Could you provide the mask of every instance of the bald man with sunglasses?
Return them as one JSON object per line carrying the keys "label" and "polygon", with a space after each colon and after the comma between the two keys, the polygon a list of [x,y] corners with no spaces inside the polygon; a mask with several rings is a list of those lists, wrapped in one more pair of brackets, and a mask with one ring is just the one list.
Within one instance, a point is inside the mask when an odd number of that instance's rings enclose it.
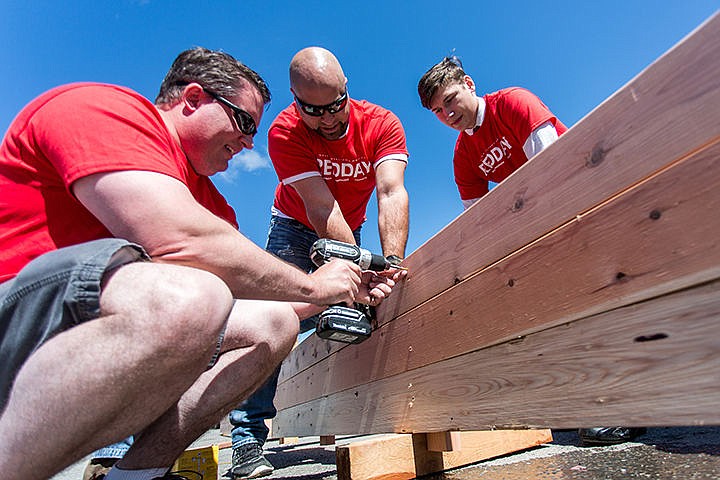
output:
{"label": "bald man with sunglasses", "polygon": [[[377,191],[378,225],[383,255],[401,260],[404,256],[408,232],[408,195],[404,185],[404,173],[408,157],[404,131],[399,120],[392,112],[366,101],[350,99],[345,75],[336,57],[330,51],[317,47],[309,47],[297,53],[290,63],[290,86],[295,101],[278,115],[269,129],[269,153],[280,182],[275,193],[267,249],[305,271],[314,269],[309,257],[310,246],[319,238],[329,238],[360,245],[360,233],[372,192]],[[252,478],[269,475],[274,468],[263,455],[262,447],[268,435],[264,420],[276,416],[273,400],[279,371],[241,407],[231,413],[233,453],[233,473],[236,478]],[[301,323],[301,331],[307,331],[314,326],[312,319]],[[395,270],[386,273],[396,281],[405,273]]]}

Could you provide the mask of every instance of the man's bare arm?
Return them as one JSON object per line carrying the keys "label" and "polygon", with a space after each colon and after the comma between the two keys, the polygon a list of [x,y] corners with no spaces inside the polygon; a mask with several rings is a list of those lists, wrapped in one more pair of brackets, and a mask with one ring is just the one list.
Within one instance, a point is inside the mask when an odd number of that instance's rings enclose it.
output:
{"label": "man's bare arm", "polygon": [[409,221],[409,201],[408,194],[404,186],[404,174],[406,163],[401,161],[393,160],[386,160],[376,167],[376,175],[378,210],[378,225],[382,249],[385,256],[394,255],[404,258],[408,235]]}
{"label": "man's bare arm", "polygon": [[246,238],[231,225],[213,214],[198,203],[184,184],[168,175],[144,171],[120,171],[92,175],[76,181],[72,186],[73,192],[80,202],[116,236],[142,245],[155,261],[185,265],[203,269],[216,274],[226,282],[236,298],[272,299],[327,304],[343,301],[351,301],[357,293],[359,280],[359,267],[348,262],[331,262],[310,276],[265,251]]}
{"label": "man's bare arm", "polygon": [[305,205],[307,216],[319,238],[330,238],[352,244],[356,243],[351,229],[347,223],[338,204],[321,176],[313,176],[294,182],[290,185],[298,192]]}

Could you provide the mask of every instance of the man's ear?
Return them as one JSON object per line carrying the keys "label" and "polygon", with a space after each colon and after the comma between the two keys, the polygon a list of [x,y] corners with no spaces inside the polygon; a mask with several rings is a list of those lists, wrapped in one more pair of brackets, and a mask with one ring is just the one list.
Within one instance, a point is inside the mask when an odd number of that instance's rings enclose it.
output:
{"label": "man's ear", "polygon": [[202,86],[196,83],[189,83],[184,89],[182,93],[181,101],[183,102],[185,108],[187,108],[192,111],[197,110],[203,102],[205,95]]}
{"label": "man's ear", "polygon": [[464,82],[467,87],[474,93],[476,89],[475,84],[473,80],[469,75],[465,75],[463,79]]}

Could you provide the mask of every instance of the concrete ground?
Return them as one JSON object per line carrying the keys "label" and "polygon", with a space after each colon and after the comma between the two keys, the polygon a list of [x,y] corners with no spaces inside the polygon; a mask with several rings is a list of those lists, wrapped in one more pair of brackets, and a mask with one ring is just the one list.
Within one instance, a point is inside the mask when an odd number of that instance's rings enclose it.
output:
{"label": "concrete ground", "polygon": [[[468,480],[472,479],[493,480],[548,480],[571,479],[594,480],[646,479],[671,480],[720,479],[720,427],[675,427],[671,428],[649,428],[647,434],[633,442],[615,446],[586,448],[579,446],[576,431],[554,431],[554,441],[536,448],[423,478],[430,480]],[[295,445],[279,445],[277,441],[269,441],[266,445],[266,457],[277,469],[268,479],[317,480],[337,480],[334,446],[319,446],[319,437],[304,437]],[[55,476],[50,480],[81,480],[85,461],[81,461]],[[225,475],[231,464],[231,449],[220,449],[219,466],[220,480],[231,478]],[[225,442],[229,439],[220,435],[218,430],[211,430],[198,440],[195,445]],[[348,443],[359,437],[338,437],[338,443]]]}

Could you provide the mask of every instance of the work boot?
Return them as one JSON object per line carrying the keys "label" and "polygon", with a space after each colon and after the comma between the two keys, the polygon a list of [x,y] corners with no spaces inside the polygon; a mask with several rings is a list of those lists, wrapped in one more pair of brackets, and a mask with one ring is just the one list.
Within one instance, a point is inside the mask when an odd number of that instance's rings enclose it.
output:
{"label": "work boot", "polygon": [[585,428],[577,430],[582,446],[593,446],[614,445],[630,441],[646,433],[646,428],[615,427],[596,427],[592,428]]}
{"label": "work boot", "polygon": [[119,459],[117,458],[92,458],[87,464],[83,474],[82,480],[102,480],[112,467]]}
{"label": "work boot", "polygon": [[249,479],[261,477],[269,475],[273,472],[274,468],[270,462],[264,457],[262,447],[256,442],[251,442],[239,446],[233,450],[231,473],[232,473],[235,479]]}

